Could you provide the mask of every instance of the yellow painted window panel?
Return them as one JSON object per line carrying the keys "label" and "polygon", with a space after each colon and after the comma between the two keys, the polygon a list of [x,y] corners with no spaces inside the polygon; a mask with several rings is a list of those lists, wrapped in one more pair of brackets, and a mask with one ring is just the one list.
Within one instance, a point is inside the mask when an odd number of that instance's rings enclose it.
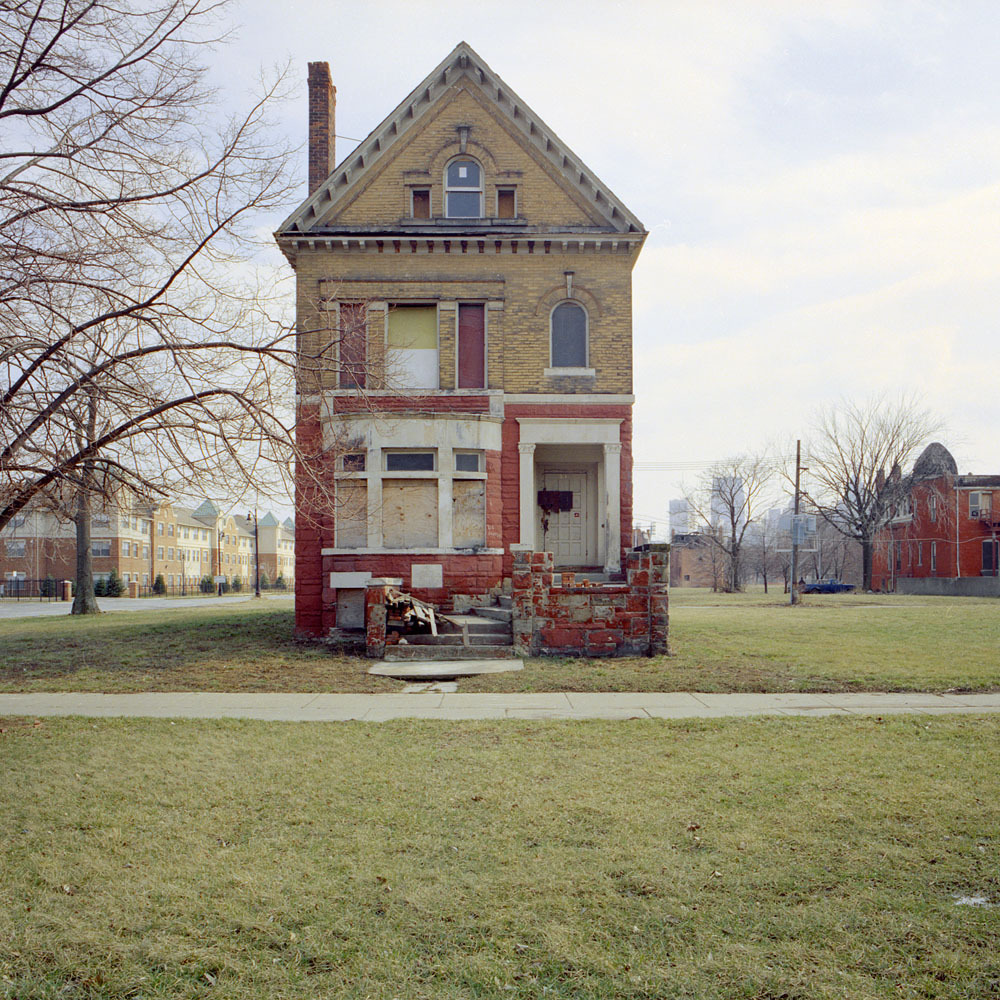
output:
{"label": "yellow painted window panel", "polygon": [[397,305],[390,308],[388,322],[388,344],[390,348],[434,350],[438,347],[437,326],[437,308],[432,305]]}

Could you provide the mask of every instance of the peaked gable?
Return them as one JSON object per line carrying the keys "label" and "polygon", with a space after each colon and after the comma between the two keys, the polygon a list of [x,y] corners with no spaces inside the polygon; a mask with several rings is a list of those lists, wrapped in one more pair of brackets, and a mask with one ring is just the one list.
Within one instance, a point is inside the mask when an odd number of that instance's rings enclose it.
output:
{"label": "peaked gable", "polygon": [[350,199],[372,174],[388,161],[400,142],[433,118],[443,101],[454,96],[454,85],[460,82],[499,118],[564,191],[586,209],[586,215],[611,232],[645,234],[642,224],[572,152],[523,100],[505,84],[467,43],[462,42],[397,107],[282,225],[279,232],[290,235],[319,229],[334,206]]}

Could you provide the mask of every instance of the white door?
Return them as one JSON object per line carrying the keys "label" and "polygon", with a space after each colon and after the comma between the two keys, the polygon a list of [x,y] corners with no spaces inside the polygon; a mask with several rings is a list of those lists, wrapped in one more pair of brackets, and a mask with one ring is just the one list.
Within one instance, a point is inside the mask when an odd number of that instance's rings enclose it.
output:
{"label": "white door", "polygon": [[571,509],[545,514],[538,506],[537,543],[539,549],[553,552],[555,567],[592,566],[597,564],[596,543],[596,527],[594,521],[594,503],[591,495],[593,475],[584,470],[541,470],[538,479],[538,490],[572,492]]}

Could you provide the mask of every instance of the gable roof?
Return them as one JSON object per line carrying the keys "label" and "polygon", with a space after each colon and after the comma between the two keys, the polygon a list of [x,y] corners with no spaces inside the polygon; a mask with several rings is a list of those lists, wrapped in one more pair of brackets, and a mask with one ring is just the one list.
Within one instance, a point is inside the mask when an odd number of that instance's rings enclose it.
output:
{"label": "gable roof", "polygon": [[412,91],[280,226],[279,235],[310,232],[333,204],[358,183],[399,139],[413,128],[444,96],[458,79],[465,77],[479,88],[489,104],[506,118],[540,157],[554,168],[568,187],[582,195],[615,232],[645,234],[643,225],[593,172],[587,168],[541,119],[488,65],[464,40]]}
{"label": "gable roof", "polygon": [[219,509],[211,500],[206,498],[199,507],[191,512],[191,516],[198,518],[215,519],[219,517],[221,513]]}

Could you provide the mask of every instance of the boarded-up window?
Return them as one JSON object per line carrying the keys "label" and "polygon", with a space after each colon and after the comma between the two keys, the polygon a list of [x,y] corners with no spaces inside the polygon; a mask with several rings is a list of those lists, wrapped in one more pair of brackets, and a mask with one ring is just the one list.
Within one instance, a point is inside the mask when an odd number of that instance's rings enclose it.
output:
{"label": "boarded-up window", "polygon": [[553,311],[551,319],[551,362],[553,367],[587,367],[587,320],[585,310],[576,303],[564,302],[557,306]]}
{"label": "boarded-up window", "polygon": [[439,384],[438,354],[437,310],[435,305],[393,305],[389,311],[387,347],[389,352],[387,376],[393,385],[403,388],[437,388]]}
{"label": "boarded-up window", "polygon": [[497,217],[502,219],[515,218],[516,214],[516,197],[514,188],[499,188],[497,191]]}
{"label": "boarded-up window", "polygon": [[425,219],[430,218],[430,191],[427,189],[414,189],[412,192],[412,218]]}
{"label": "boarded-up window", "polygon": [[365,375],[367,356],[367,311],[364,303],[341,303],[340,308],[340,333],[339,340],[340,350],[339,383],[340,388],[365,388]]}
{"label": "boarded-up window", "polygon": [[338,548],[360,548],[368,546],[367,482],[363,480],[345,480],[337,481],[336,492],[337,505],[335,510],[336,544]]}
{"label": "boarded-up window", "polygon": [[485,480],[454,480],[453,485],[453,545],[460,548],[485,545]]}
{"label": "boarded-up window", "polygon": [[485,307],[481,304],[460,304],[458,311],[458,388],[484,388],[486,384],[485,339]]}
{"label": "boarded-up window", "polygon": [[438,546],[438,480],[404,480],[384,479],[382,483],[382,527],[383,545],[388,548],[433,548]]}

